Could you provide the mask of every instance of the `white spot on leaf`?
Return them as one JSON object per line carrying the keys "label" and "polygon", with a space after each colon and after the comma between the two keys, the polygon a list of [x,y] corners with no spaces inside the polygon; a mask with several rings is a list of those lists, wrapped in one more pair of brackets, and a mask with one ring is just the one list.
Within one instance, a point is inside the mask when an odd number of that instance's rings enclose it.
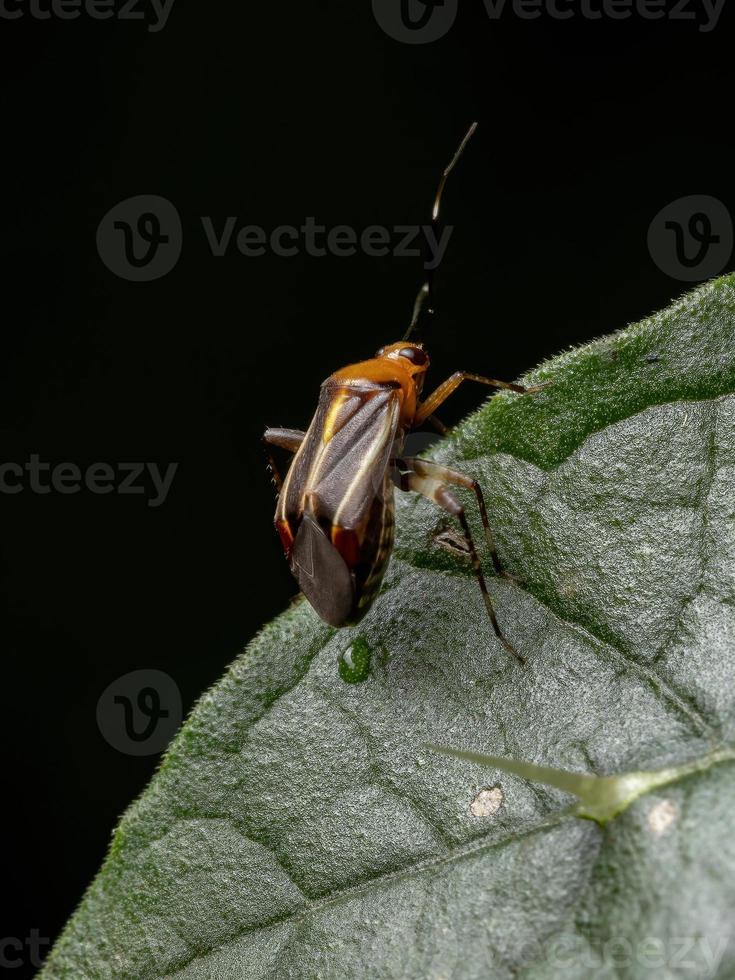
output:
{"label": "white spot on leaf", "polygon": [[484,788],[479,792],[470,805],[470,810],[473,815],[477,817],[486,817],[494,815],[499,809],[504,800],[504,795],[499,785],[494,787]]}
{"label": "white spot on leaf", "polygon": [[669,799],[664,799],[655,804],[651,809],[648,814],[647,820],[649,828],[655,836],[661,836],[669,830],[676,820],[678,816],[678,809],[675,803]]}

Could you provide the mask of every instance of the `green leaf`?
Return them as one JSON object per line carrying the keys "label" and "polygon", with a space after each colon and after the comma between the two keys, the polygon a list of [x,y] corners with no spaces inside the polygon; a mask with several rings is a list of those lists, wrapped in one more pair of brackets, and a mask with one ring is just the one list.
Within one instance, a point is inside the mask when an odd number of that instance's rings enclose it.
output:
{"label": "green leaf", "polygon": [[[360,627],[335,632],[301,602],[264,630],[193,712],[150,786],[116,828],[108,858],[51,955],[42,977],[53,978],[483,978],[732,976],[735,969],[735,768],[723,758],[735,741],[735,276],[700,288],[655,317],[545,364],[527,380],[553,379],[553,385],[535,396],[497,395],[437,449],[434,456],[476,475],[484,488],[502,562],[523,584],[493,577],[489,584],[502,628],[529,663],[523,667],[504,652],[490,630],[471,569],[434,542],[450,522],[423,499],[405,496],[398,503],[397,546],[382,593]],[[671,781],[650,780],[598,823],[575,818],[571,795],[509,770],[507,760],[594,777],[673,770]],[[497,768],[431,753],[427,742],[493,754]],[[464,496],[478,541],[482,539],[472,500]],[[486,363],[461,366],[491,372],[490,346]]]}

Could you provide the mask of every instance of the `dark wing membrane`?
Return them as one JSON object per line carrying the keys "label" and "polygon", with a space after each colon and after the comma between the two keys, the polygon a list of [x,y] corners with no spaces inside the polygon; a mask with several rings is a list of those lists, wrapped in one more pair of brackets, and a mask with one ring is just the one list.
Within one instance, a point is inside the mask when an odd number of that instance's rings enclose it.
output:
{"label": "dark wing membrane", "polygon": [[333,626],[340,626],[347,622],[353,613],[355,586],[351,573],[342,557],[310,514],[306,513],[303,517],[294,543],[291,561],[292,569],[305,596],[323,620]]}
{"label": "dark wing membrane", "polygon": [[375,498],[382,495],[385,475],[397,430],[400,410],[399,398],[395,388],[326,385],[322,388],[318,408],[309,430],[291,465],[280,498],[276,519],[286,520],[295,532],[305,512],[310,512],[324,529],[336,526],[356,532],[359,539],[366,524]]}

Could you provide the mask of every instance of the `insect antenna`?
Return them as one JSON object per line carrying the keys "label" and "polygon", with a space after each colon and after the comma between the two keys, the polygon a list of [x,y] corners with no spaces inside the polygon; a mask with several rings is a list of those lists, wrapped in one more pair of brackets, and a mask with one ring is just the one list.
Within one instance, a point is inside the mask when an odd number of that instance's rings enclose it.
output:
{"label": "insect antenna", "polygon": [[[435,268],[427,268],[427,279],[422,285],[415,300],[411,322],[403,338],[407,340],[415,334],[424,333],[422,320],[435,315]],[[478,126],[478,122],[473,122],[466,133],[449,163],[443,171],[438,185],[432,209],[431,226],[434,241],[439,241],[438,232],[440,211],[443,193],[449,176],[455,167]]]}

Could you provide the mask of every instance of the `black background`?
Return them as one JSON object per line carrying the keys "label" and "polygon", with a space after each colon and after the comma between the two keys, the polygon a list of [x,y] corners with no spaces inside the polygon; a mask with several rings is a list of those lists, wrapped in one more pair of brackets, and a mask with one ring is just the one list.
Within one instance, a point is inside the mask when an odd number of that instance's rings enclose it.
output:
{"label": "black background", "polygon": [[[98,697],[112,680],[137,668],[160,668],[176,679],[187,711],[255,632],[296,592],[271,525],[273,499],[258,438],[265,424],[307,427],[321,380],[333,370],[401,336],[422,274],[417,259],[354,257],[212,257],[199,220],[209,214],[219,228],[229,214],[269,229],[314,215],[325,226],[424,223],[439,173],[472,118],[482,125],[445,197],[445,217],[456,228],[439,280],[442,313],[431,348],[434,381],[460,367],[511,379],[549,354],[639,319],[689,288],[658,270],[647,250],[646,229],[659,208],[684,194],[712,194],[733,210],[733,40],[726,17],[708,34],[689,21],[519,19],[510,11],[491,23],[481,3],[463,4],[453,29],[437,43],[411,46],[385,36],[366,2],[208,5],[176,0],[165,29],[151,34],[143,21],[0,20],[3,137],[1,437],[3,461],[92,462],[148,461],[180,464],[166,504],[151,509],[142,496],[0,494],[3,803],[2,878],[6,899],[0,937],[56,936],[101,862],[117,818],[146,784],[158,760],[121,754],[104,741],[94,718]],[[137,194],[160,194],[175,204],[184,224],[184,252],[174,271],[153,283],[132,283],[116,277],[101,263],[94,241],[98,222],[115,203]],[[450,423],[477,404],[484,392],[461,392],[443,414]]]}

